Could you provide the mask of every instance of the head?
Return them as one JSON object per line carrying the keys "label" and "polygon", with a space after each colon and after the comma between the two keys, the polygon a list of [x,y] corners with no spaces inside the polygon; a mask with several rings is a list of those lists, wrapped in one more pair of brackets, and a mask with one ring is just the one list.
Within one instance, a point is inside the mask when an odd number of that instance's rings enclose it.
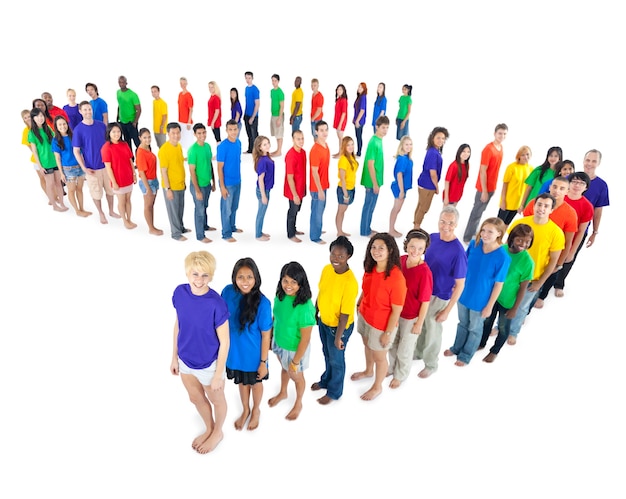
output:
{"label": "head", "polygon": [[440,213],[438,224],[439,231],[441,240],[448,242],[454,240],[456,237],[454,233],[459,221],[459,212],[453,205],[445,205]]}
{"label": "head", "polygon": [[340,155],[345,156],[349,158],[354,158],[354,140],[348,136],[344,136],[341,142]]}
{"label": "head", "polygon": [[181,136],[181,128],[179,122],[171,122],[167,124],[166,129],[168,140],[172,145],[176,146],[180,142]]}
{"label": "head", "polygon": [[157,85],[153,85],[152,87],[151,85],[151,94],[152,96],[155,100],[160,98],[160,89]]}
{"label": "head", "polygon": [[31,127],[39,129],[43,128],[46,122],[46,116],[44,112],[40,108],[35,107],[30,111]]}
{"label": "head", "polygon": [[367,86],[365,82],[360,82],[358,87],[357,88],[357,94],[360,95],[366,95],[367,93]]}
{"label": "head", "polygon": [[561,147],[557,146],[553,146],[548,149],[545,160],[542,166],[549,168],[555,169],[559,163],[563,160],[563,153]]}
{"label": "head", "polygon": [[45,102],[48,109],[52,108],[53,106],[53,100],[52,95],[48,92],[43,92],[41,95],[41,97]]}
{"label": "head", "polygon": [[424,229],[418,228],[420,229],[413,229],[408,232],[403,243],[403,249],[412,259],[421,259],[430,244],[430,236]]}
{"label": "head", "polygon": [[508,127],[505,123],[501,123],[497,125],[496,126],[494,132],[494,142],[498,143],[498,144],[503,142],[508,132]]}
{"label": "head", "polygon": [[465,163],[469,163],[471,155],[471,147],[467,144],[461,144],[457,150],[455,159],[458,165]]}
{"label": "head", "polygon": [[205,294],[209,289],[209,284],[212,280],[216,269],[216,261],[213,255],[206,251],[196,251],[188,254],[185,260],[185,272],[188,278],[192,293],[198,295]]}
{"label": "head", "polygon": [[300,130],[296,130],[292,132],[292,136],[293,146],[298,152],[303,148],[304,144],[304,133]]}
{"label": "head", "polygon": [[234,87],[230,89],[230,95],[231,103],[234,103],[239,101],[239,97],[237,88]]}
{"label": "head", "polygon": [[345,86],[343,84],[339,84],[338,86],[337,84],[335,95],[337,101],[340,98],[347,98],[347,94]]}
{"label": "head", "polygon": [[314,93],[316,93],[318,91],[319,87],[319,81],[317,78],[313,78],[311,81],[311,88],[313,92]]}
{"label": "head", "polygon": [[535,199],[533,215],[535,222],[541,224],[545,223],[549,220],[549,216],[555,208],[556,204],[556,200],[551,194],[547,193],[540,193]]}
{"label": "head", "polygon": [[413,145],[412,139],[408,135],[404,135],[400,140],[396,154],[396,157],[399,156],[405,155],[411,158]]}
{"label": "head", "polygon": [[602,155],[600,151],[596,149],[591,149],[585,154],[583,162],[583,168],[592,181],[596,176],[596,169],[600,164],[602,159]]}
{"label": "head", "polygon": [[99,96],[98,87],[93,83],[90,82],[85,85],[85,89],[86,93],[90,96],[92,100],[94,100]]}
{"label": "head", "polygon": [[553,179],[550,185],[549,192],[556,200],[559,206],[564,200],[565,196],[569,191],[569,178],[562,176],[560,176]]}
{"label": "head", "polygon": [[432,147],[436,148],[440,152],[442,152],[445,143],[449,136],[448,130],[443,127],[435,127],[430,133],[427,140],[427,149]]}
{"label": "head", "polygon": [[381,96],[385,96],[386,85],[382,82],[380,82],[377,87],[377,95],[383,97]]}
{"label": "head", "polygon": [[256,292],[260,293],[260,288],[262,283],[260,273],[256,264],[252,258],[246,257],[238,260],[234,265],[231,277],[232,284],[237,291],[244,295]]}
{"label": "head", "polygon": [[29,128],[31,127],[31,123],[30,112],[29,110],[22,110],[21,112],[21,116],[25,125]]}
{"label": "head", "polygon": [[254,83],[253,82],[254,77],[252,72],[250,71],[246,71],[244,74],[245,80],[247,85],[250,86]]}
{"label": "head", "polygon": [[506,230],[506,225],[503,220],[497,217],[491,217],[484,220],[480,226],[476,240],[476,245],[478,247],[479,239],[483,240],[483,244],[493,244],[494,242],[501,246],[502,240]]}
{"label": "head", "polygon": [[186,77],[180,77],[179,82],[181,88],[184,92],[186,90],[188,85],[188,81]]}
{"label": "head", "polygon": [[402,94],[405,95],[411,96],[412,94],[412,85],[406,84],[405,83],[402,87]]}
{"label": "head", "polygon": [[302,79],[300,76],[297,76],[294,81],[294,84],[295,88],[299,88],[301,87]]}
{"label": "head", "polygon": [[32,100],[32,104],[33,108],[37,108],[44,112],[44,114],[47,118],[48,114],[48,109],[46,103],[43,99],[39,98]]}
{"label": "head", "polygon": [[118,77],[118,84],[119,88],[123,91],[126,91],[127,87],[127,78],[123,75]]}
{"label": "head", "polygon": [[349,269],[348,261],[353,254],[354,249],[352,244],[346,236],[340,236],[330,244],[330,262],[336,273],[342,274]]}
{"label": "head", "polygon": [[268,156],[270,149],[270,142],[269,138],[265,136],[260,135],[255,138],[252,152],[253,160],[255,171],[257,171],[257,164],[259,159],[263,156]]}
{"label": "head", "polygon": [[277,89],[280,82],[280,76],[277,74],[273,74],[271,78],[273,88]]}
{"label": "head", "polygon": [[236,141],[239,134],[239,129],[236,121],[232,119],[226,122],[226,129],[227,137],[230,142],[234,142]]}
{"label": "head", "polygon": [[532,246],[534,239],[534,232],[531,226],[521,223],[511,229],[507,239],[507,245],[512,253],[518,253],[528,249]]}
{"label": "head", "polygon": [[391,269],[395,266],[400,267],[400,252],[394,237],[387,233],[381,232],[370,238],[366,251],[364,262],[364,268],[365,272],[371,272],[380,265],[384,269],[386,276],[390,275]]}
{"label": "head", "polygon": [[562,176],[567,177],[575,171],[575,167],[574,162],[568,159],[565,159],[558,165],[555,171],[555,177]]}
{"label": "head", "polygon": [[318,140],[323,140],[325,141],[328,136],[328,124],[323,120],[319,120],[321,121],[316,122],[315,129],[317,134]]}
{"label": "head", "polygon": [[59,137],[71,134],[71,130],[67,121],[63,115],[57,115],[54,120],[54,127],[55,137]]}
{"label": "head", "polygon": [[206,126],[202,123],[199,122],[193,125],[193,132],[196,139],[198,143],[202,144],[206,141],[207,133]]}
{"label": "head", "polygon": [[295,297],[293,304],[294,307],[300,304],[306,303],[307,300],[311,299],[312,295],[308,279],[305,271],[300,263],[293,261],[284,265],[281,270],[279,280],[276,291],[276,296],[282,301],[287,295]]}
{"label": "head", "polygon": [[140,141],[141,141],[141,145],[144,146],[149,149],[151,144],[151,133],[149,129],[147,128],[141,128],[138,133]]}
{"label": "head", "polygon": [[389,118],[385,115],[378,117],[376,121],[376,133],[379,137],[383,137],[387,134],[389,127]]}
{"label": "head", "polygon": [[105,137],[108,142],[117,143],[121,141],[122,137],[122,129],[119,123],[113,122],[107,125],[106,129],[106,133]]}
{"label": "head", "polygon": [[523,165],[528,164],[532,155],[532,154],[531,150],[529,146],[523,145],[518,150],[515,157],[517,163]]}
{"label": "head", "polygon": [[76,97],[76,91],[73,89],[69,88],[66,92],[66,95],[69,103],[73,105],[75,105]]}
{"label": "head", "polygon": [[82,116],[84,121],[88,122],[93,119],[93,110],[90,102],[86,101],[82,101],[79,105],[79,112]]}
{"label": "head", "polygon": [[584,172],[574,172],[568,176],[570,183],[570,195],[582,195],[583,192],[588,189],[591,181],[590,177]]}
{"label": "head", "polygon": [[210,81],[208,84],[209,91],[212,95],[216,95],[221,98],[221,93],[220,89],[218,85],[215,81]]}

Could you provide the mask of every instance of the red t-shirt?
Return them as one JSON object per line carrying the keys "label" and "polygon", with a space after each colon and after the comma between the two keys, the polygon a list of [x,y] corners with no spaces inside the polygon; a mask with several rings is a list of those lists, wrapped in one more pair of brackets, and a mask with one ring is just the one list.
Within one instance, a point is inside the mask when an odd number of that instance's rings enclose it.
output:
{"label": "red t-shirt", "polygon": [[[487,188],[488,192],[495,192],[497,183],[499,170],[503,157],[503,147],[498,151],[494,144],[495,143],[490,143],[482,150],[480,166],[485,165],[487,166]],[[482,188],[480,180],[480,170],[479,173],[476,184],[476,189],[480,192],[482,192]]]}
{"label": "red t-shirt", "polygon": [[576,211],[579,225],[588,222],[592,221],[594,214],[594,208],[590,201],[583,196],[577,200],[572,200],[566,194],[565,201]]}
{"label": "red t-shirt", "polygon": [[213,126],[217,128],[221,127],[221,119],[222,115],[221,110],[221,99],[218,95],[213,95],[209,98],[208,105],[208,121],[207,123],[210,127],[214,117],[215,113],[220,110],[220,112]]}
{"label": "red t-shirt", "polygon": [[323,190],[329,189],[329,176],[330,150],[326,144],[326,148],[316,142],[313,146],[310,152],[310,157],[309,161],[310,165],[310,192],[317,192],[317,186],[314,180],[313,173],[313,166],[317,166],[321,186]]}
{"label": "red t-shirt", "polygon": [[148,180],[152,180],[156,179],[157,171],[157,160],[156,155],[149,150],[139,147],[136,152],[136,166],[139,171],[144,171]]}
{"label": "red t-shirt", "polygon": [[304,149],[301,149],[298,153],[292,146],[285,156],[285,169],[284,196],[289,199],[293,200],[292,192],[287,179],[287,175],[293,175],[297,194],[301,199],[305,197],[306,193],[306,153]]}
{"label": "red t-shirt", "polygon": [[[335,105],[335,110],[333,127],[336,129],[340,129],[341,131],[345,130],[348,119],[347,112],[347,102],[348,102],[346,98],[341,98],[336,100]],[[345,114],[344,120],[340,128],[339,127],[341,117],[344,112]]]}
{"label": "red t-shirt", "polygon": [[[578,231],[578,217],[576,211],[567,202],[563,202],[561,205],[553,210],[549,217],[563,232],[572,232],[574,233]],[[523,216],[533,216],[535,200],[532,199],[523,211]]]}
{"label": "red t-shirt", "polygon": [[[463,168],[461,180],[458,180],[458,171],[459,167],[455,159],[449,166],[444,180],[449,182],[449,203],[456,203],[460,201],[464,190],[464,186],[467,180],[469,168]],[[445,189],[444,191],[444,197],[445,195]]]}
{"label": "red t-shirt", "polygon": [[126,142],[121,141],[116,144],[107,141],[101,148],[102,161],[105,163],[110,163],[112,168],[114,177],[117,183],[120,188],[133,184],[133,166],[131,165],[132,155],[131,149]]}
{"label": "red t-shirt", "polygon": [[405,319],[414,319],[418,316],[421,305],[425,302],[429,302],[432,295],[433,287],[433,280],[432,273],[426,261],[414,267],[408,268],[406,265],[408,255],[402,255],[401,260],[402,272],[406,280],[407,291],[403,309],[400,316]]}
{"label": "red t-shirt", "polygon": [[322,108],[320,115],[316,117],[316,121],[323,120],[323,105],[324,101],[322,93],[319,92],[312,96],[311,105],[311,119],[315,114],[315,113],[318,108]]}
{"label": "red t-shirt", "polygon": [[194,105],[193,98],[190,92],[184,93],[180,91],[178,98],[178,121],[181,123],[192,123],[192,120],[190,120],[190,112]]}
{"label": "red t-shirt", "polygon": [[404,306],[407,288],[405,278],[401,271],[398,267],[394,267],[391,271],[389,276],[385,279],[385,272],[377,272],[375,268],[372,272],[365,272],[363,276],[362,287],[362,298],[359,307],[359,312],[368,324],[376,329],[383,331],[385,330],[392,310],[392,305]]}

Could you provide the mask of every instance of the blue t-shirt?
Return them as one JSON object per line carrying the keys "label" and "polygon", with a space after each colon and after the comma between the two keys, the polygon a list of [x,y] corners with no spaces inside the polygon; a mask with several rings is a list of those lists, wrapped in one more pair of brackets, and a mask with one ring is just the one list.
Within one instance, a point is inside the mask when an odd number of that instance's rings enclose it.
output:
{"label": "blue t-shirt", "polygon": [[418,187],[423,187],[421,188],[435,191],[436,187],[431,178],[431,170],[435,170],[437,174],[437,179],[441,179],[442,163],[442,156],[438,149],[434,147],[430,147],[426,153],[423,165],[423,169],[417,180]]}
{"label": "blue t-shirt", "polygon": [[246,86],[245,93],[245,100],[246,98],[245,107],[245,116],[251,117],[254,110],[255,104],[255,100],[260,99],[260,94],[259,89],[254,85]]}
{"label": "blue t-shirt", "polygon": [[53,138],[51,146],[53,152],[60,154],[61,160],[61,165],[69,167],[74,166],[78,166],[78,163],[74,155],[73,149],[72,142],[69,136],[65,136],[63,139],[63,148],[62,150],[57,141],[56,137]]}
{"label": "blue t-shirt", "polygon": [[102,98],[98,97],[94,100],[90,101],[92,107],[93,113],[93,119],[99,121],[104,121],[104,113],[108,113],[108,105]]}
{"label": "blue t-shirt", "polygon": [[262,295],[254,322],[246,325],[242,330],[239,320],[240,308],[242,294],[230,283],[223,289],[221,296],[226,301],[230,315],[229,322],[230,345],[226,365],[229,369],[247,372],[257,372],[261,359],[262,332],[271,330],[273,325],[270,299]]}
{"label": "blue t-shirt", "polygon": [[220,326],[224,324],[229,318],[228,306],[222,297],[211,288],[208,293],[199,296],[192,293],[189,284],[181,284],[174,290],[172,301],[177,314],[179,329],[177,341],[179,358],[189,367],[193,369],[204,369],[210,366],[217,358],[220,345],[216,330]]}
{"label": "blue t-shirt", "polygon": [[223,168],[224,182],[226,186],[236,185],[241,183],[241,143],[239,139],[236,139],[234,143],[227,139],[220,142],[217,147],[217,161],[224,163]]}
{"label": "blue t-shirt", "polygon": [[[269,190],[273,188],[274,184],[275,164],[273,160],[268,156],[263,156],[259,158],[257,166],[257,176],[259,176],[265,172],[264,180],[264,184],[265,190]],[[258,186],[258,177],[257,180],[257,188]]]}
{"label": "blue t-shirt", "polygon": [[386,115],[387,102],[387,98],[384,96],[377,96],[376,100],[374,104],[374,108],[372,118],[372,125],[374,126],[376,125],[376,121],[383,111],[383,115]]}
{"label": "blue t-shirt", "polygon": [[430,234],[431,239],[431,243],[425,254],[425,260],[431,270],[433,277],[433,295],[443,300],[450,300],[452,292],[456,279],[465,279],[467,272],[467,256],[462,244],[458,239],[448,242],[441,241],[439,232]]}
{"label": "blue t-shirt", "polygon": [[396,162],[394,168],[394,180],[391,185],[392,192],[395,198],[398,198],[400,191],[397,180],[398,174],[402,174],[403,186],[405,192],[412,188],[412,178],[413,162],[408,155],[400,155],[396,157]]}
{"label": "blue t-shirt", "polygon": [[73,138],[72,142],[74,147],[80,148],[83,156],[86,168],[96,170],[104,168],[104,164],[101,155],[101,150],[106,140],[106,125],[100,121],[94,120],[93,124],[87,125],[83,122],[77,125],[73,133]]}

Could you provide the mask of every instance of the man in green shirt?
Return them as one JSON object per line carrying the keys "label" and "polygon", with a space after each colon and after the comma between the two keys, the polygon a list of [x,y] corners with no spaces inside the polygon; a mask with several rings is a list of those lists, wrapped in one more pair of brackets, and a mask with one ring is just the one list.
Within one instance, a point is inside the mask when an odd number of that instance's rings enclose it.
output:
{"label": "man in green shirt", "polygon": [[379,192],[380,187],[383,183],[384,163],[383,144],[382,140],[387,134],[389,127],[389,120],[387,116],[380,116],[376,122],[376,131],[375,135],[371,137],[367,147],[361,179],[361,183],[366,190],[360,225],[360,236],[372,237],[376,232],[371,230],[371,223]]}
{"label": "man in green shirt", "polygon": [[118,84],[120,88],[117,92],[118,111],[117,112],[117,120],[120,124],[123,132],[123,138],[128,144],[132,151],[132,145],[133,141],[136,149],[140,144],[138,132],[138,121],[142,111],[139,99],[136,93],[127,87],[127,78],[124,76],[119,76],[118,80]]}
{"label": "man in green shirt", "polygon": [[276,137],[277,141],[277,149],[269,154],[273,157],[282,155],[282,147],[284,131],[284,92],[279,86],[280,77],[277,73],[272,75],[271,106],[271,117],[270,128],[271,136]]}

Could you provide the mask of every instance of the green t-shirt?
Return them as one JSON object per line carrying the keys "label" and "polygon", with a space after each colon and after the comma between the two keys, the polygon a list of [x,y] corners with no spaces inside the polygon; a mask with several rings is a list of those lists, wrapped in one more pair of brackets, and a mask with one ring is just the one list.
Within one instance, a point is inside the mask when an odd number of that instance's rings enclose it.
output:
{"label": "green t-shirt", "polygon": [[273,309],[274,323],[274,340],[278,346],[285,350],[296,352],[301,339],[301,329],[316,325],[315,312],[315,308],[311,299],[304,303],[293,307],[295,297],[287,295],[281,300],[275,296]]}
{"label": "green t-shirt", "polygon": [[555,172],[550,168],[546,171],[540,180],[541,171],[541,167],[539,165],[531,172],[525,181],[525,185],[529,185],[532,187],[525,204],[525,206],[538,195],[540,190],[542,186],[545,182],[554,178]]}
{"label": "green t-shirt", "polygon": [[399,110],[397,115],[397,119],[403,120],[406,116],[408,112],[408,106],[412,104],[412,100],[411,96],[407,95],[402,95],[399,100]]}
{"label": "green t-shirt", "polygon": [[206,187],[211,183],[212,177],[211,171],[212,151],[210,145],[205,142],[201,147],[196,141],[188,150],[188,158],[187,160],[189,165],[195,165],[195,170],[197,178],[198,184],[201,187]]}
{"label": "green t-shirt", "polygon": [[[51,142],[43,130],[40,130],[40,134],[42,138],[42,142],[39,141],[31,129],[28,134],[28,142],[31,144],[35,144],[40,164],[45,170],[57,167],[56,159],[52,150]],[[45,126],[49,128],[48,124],[43,126]]]}
{"label": "green t-shirt", "polygon": [[120,122],[125,123],[134,122],[136,115],[136,110],[135,106],[140,104],[139,98],[135,92],[129,89],[124,92],[120,90],[117,91],[117,98],[119,109],[119,116]]}
{"label": "green t-shirt", "polygon": [[370,174],[368,165],[370,160],[374,160],[374,166],[377,182],[379,187],[383,185],[384,161],[383,146],[382,139],[376,135],[373,135],[368,144],[362,171],[361,181],[361,185],[367,188],[373,188],[373,183]]}
{"label": "green t-shirt", "polygon": [[280,87],[276,89],[272,88],[271,93],[271,115],[274,117],[278,117],[280,112],[280,104],[284,99],[284,93]]}
{"label": "green t-shirt", "polygon": [[510,266],[500,294],[497,301],[505,308],[510,309],[514,305],[521,282],[533,280],[534,263],[529,253],[525,250],[517,253],[512,253],[507,246],[507,252],[511,260]]}

